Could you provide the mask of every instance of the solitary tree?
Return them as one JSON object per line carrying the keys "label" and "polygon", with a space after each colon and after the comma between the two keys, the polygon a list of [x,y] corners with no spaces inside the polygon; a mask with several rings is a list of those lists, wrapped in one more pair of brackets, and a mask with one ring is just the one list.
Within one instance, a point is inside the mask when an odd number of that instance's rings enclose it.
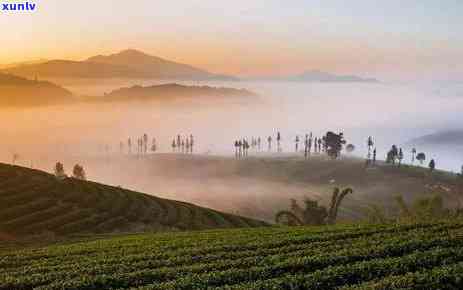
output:
{"label": "solitary tree", "polygon": [[351,153],[355,150],[355,146],[352,144],[348,144],[346,147],[346,151],[349,153]]}
{"label": "solitary tree", "polygon": [[416,159],[421,163],[419,164],[424,164],[422,163],[426,160],[426,156],[425,153],[421,152],[416,155]]}
{"label": "solitary tree", "polygon": [[12,164],[15,165],[16,165],[16,163],[19,159],[20,158],[19,154],[15,153],[14,152],[12,159]]}
{"label": "solitary tree", "polygon": [[390,163],[395,164],[395,163],[399,156],[399,151],[396,145],[392,145],[391,149],[388,152],[386,158],[386,163]]}
{"label": "solitary tree", "polygon": [[369,163],[371,159],[371,150],[374,145],[374,144],[373,140],[371,136],[369,136],[367,140],[368,151],[367,156],[367,163]]}
{"label": "solitary tree", "polygon": [[190,153],[193,154],[193,151],[195,150],[193,150],[195,142],[194,141],[194,137],[191,133],[190,135]]}
{"label": "solitary tree", "polygon": [[86,174],[84,169],[82,165],[76,164],[73,169],[73,177],[77,179],[84,180],[86,180]]}
{"label": "solitary tree", "polygon": [[148,135],[145,133],[143,136],[142,142],[144,154],[147,154],[148,148]]}
{"label": "solitary tree", "polygon": [[54,172],[56,177],[60,178],[61,179],[66,177],[66,175],[65,173],[63,164],[59,162],[58,161],[55,165]]}
{"label": "solitary tree", "polygon": [[175,153],[176,151],[176,144],[175,137],[171,145],[172,147],[173,152]]}
{"label": "solitary tree", "polygon": [[[339,157],[343,146],[346,142],[344,139],[343,133],[336,134],[330,131],[324,136],[325,147],[326,152],[331,158],[335,159]],[[321,141],[320,137],[319,139],[318,138],[319,142]]]}
{"label": "solitary tree", "polygon": [[152,142],[151,150],[154,154],[157,150],[157,145],[156,138],[154,138],[153,137]]}
{"label": "solitary tree", "polygon": [[342,201],[345,197],[348,193],[349,194],[353,193],[353,190],[350,188],[346,188],[341,191],[340,189],[336,187],[333,192],[332,198],[330,206],[330,209],[328,213],[328,218],[327,223],[330,224],[334,224],[337,218],[338,210]]}
{"label": "solitary tree", "polygon": [[431,159],[430,163],[429,161],[429,168],[431,172],[435,170],[435,166],[436,166],[434,159]]}
{"label": "solitary tree", "polygon": [[399,150],[398,157],[397,157],[399,161],[399,166],[401,166],[402,161],[404,157],[403,151],[401,147]]}

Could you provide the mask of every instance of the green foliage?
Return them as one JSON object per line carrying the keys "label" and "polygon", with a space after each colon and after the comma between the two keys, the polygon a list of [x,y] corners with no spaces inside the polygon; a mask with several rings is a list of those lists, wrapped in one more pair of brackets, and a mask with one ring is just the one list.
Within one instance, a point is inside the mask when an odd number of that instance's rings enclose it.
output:
{"label": "green foliage", "polygon": [[445,208],[442,196],[439,194],[435,194],[431,196],[419,198],[413,201],[410,205],[406,203],[402,195],[398,195],[394,196],[394,200],[398,208],[398,214],[395,216],[386,216],[384,208],[378,205],[370,205],[364,212],[366,219],[369,223],[377,224],[381,224],[395,222],[431,222],[444,219],[458,218],[462,215],[460,210],[450,210]]}
{"label": "green foliage", "polygon": [[389,220],[387,217],[383,208],[377,205],[369,205],[364,211],[364,215],[365,215],[368,222],[374,224],[384,224],[389,222]]}
{"label": "green foliage", "polygon": [[275,219],[276,223],[288,225],[313,225],[334,224],[336,220],[339,207],[342,201],[346,195],[354,191],[350,188],[346,188],[341,192],[339,188],[334,188],[329,211],[326,207],[318,205],[318,202],[307,198],[305,201],[305,208],[301,208],[298,204],[296,200],[292,199],[291,202],[291,211],[281,211],[277,213]]}
{"label": "green foliage", "polygon": [[136,235],[109,237],[92,241],[60,244],[52,246],[0,252],[0,289],[212,289],[404,289],[461,289],[463,285],[462,273],[463,241],[460,236],[463,229],[463,223],[456,221],[442,221],[444,222],[402,225],[381,225],[314,227],[280,227]]}

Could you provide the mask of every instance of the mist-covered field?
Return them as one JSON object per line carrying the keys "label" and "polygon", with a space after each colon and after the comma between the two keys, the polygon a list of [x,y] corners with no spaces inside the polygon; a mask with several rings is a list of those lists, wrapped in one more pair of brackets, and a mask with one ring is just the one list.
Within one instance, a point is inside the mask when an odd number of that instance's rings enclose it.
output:
{"label": "mist-covered field", "polygon": [[[267,147],[264,140],[270,135],[275,138],[277,131],[281,132],[283,149],[286,154],[294,152],[294,140],[297,134],[302,139],[305,134],[313,132],[314,136],[321,136],[329,130],[343,131],[348,142],[356,146],[353,156],[361,157],[366,155],[366,140],[369,135],[373,136],[378,150],[378,159],[383,159],[392,144],[401,145],[412,139],[429,133],[458,128],[462,121],[461,112],[463,108],[463,85],[446,84],[335,83],[261,82],[208,82],[207,85],[246,88],[260,95],[246,99],[221,99],[199,98],[190,100],[89,104],[12,109],[1,109],[0,127],[2,139],[0,146],[0,161],[10,163],[17,153],[17,164],[51,171],[56,161],[63,162],[69,174],[75,162],[84,165],[90,180],[105,182],[170,198],[193,202],[223,210],[246,214],[252,211],[246,207],[246,202],[254,207],[271,194],[279,193],[281,197],[262,207],[279,205],[293,197],[300,198],[305,195],[319,196],[329,192],[318,187],[297,186],[290,181],[249,179],[243,182],[243,177],[236,179],[222,175],[217,179],[208,174],[189,178],[182,183],[175,176],[175,167],[169,177],[164,176],[157,183],[150,177],[147,162],[140,163],[138,169],[127,154],[127,139],[131,137],[135,148],[136,138],[146,133],[150,139],[156,137],[159,153],[170,153],[172,139],[178,134],[185,136],[193,134],[195,138],[195,154],[230,156],[234,154],[233,142],[239,138],[263,137],[263,148]],[[155,81],[128,80],[94,81],[72,80],[53,80],[80,96],[98,96],[120,87],[137,84],[146,85],[160,83]],[[434,158],[437,163],[437,168],[459,172],[463,161],[463,155],[459,153],[459,148],[425,148],[428,159]],[[411,154],[409,146],[405,148],[405,163],[409,162]],[[269,218],[270,213],[263,208],[261,217]],[[119,148],[121,140],[124,146],[122,155]],[[126,170],[123,160],[131,161]],[[185,82],[197,85],[202,82]]]}

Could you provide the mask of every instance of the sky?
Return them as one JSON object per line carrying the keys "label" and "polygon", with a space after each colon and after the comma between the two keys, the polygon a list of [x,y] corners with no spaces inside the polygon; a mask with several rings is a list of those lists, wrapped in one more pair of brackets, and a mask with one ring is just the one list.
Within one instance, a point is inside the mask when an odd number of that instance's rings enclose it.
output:
{"label": "sky", "polygon": [[[360,0],[347,1],[343,0],[237,0],[233,1],[205,0],[135,0],[86,0],[74,1],[52,0],[27,0],[38,5],[35,12],[12,12],[0,11],[1,42],[0,63],[7,63],[44,58],[49,59],[69,59],[80,60],[98,54],[108,54],[129,48],[134,48],[164,58],[197,66],[213,72],[245,76],[292,74],[314,69],[338,73],[353,74],[390,80],[463,80],[463,0],[394,0],[382,1]],[[26,0],[0,0],[0,3],[25,3]]]}

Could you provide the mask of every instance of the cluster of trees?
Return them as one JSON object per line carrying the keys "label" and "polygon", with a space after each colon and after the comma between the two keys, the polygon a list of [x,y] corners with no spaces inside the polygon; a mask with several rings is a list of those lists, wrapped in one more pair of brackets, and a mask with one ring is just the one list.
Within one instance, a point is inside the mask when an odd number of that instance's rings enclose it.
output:
{"label": "cluster of trees", "polygon": [[[136,139],[136,150],[133,150],[134,144],[134,142],[130,136],[127,140],[127,153],[131,155],[134,151],[138,155],[142,155],[147,154],[149,150],[153,153],[157,151],[157,143],[156,138],[153,137],[151,140],[151,146],[149,146],[149,137],[146,133]],[[119,146],[120,154],[124,153],[125,149],[125,146],[123,141],[121,141]]]}
{"label": "cluster of trees", "polygon": [[342,190],[338,188],[334,188],[331,200],[330,207],[328,208],[319,205],[317,200],[305,199],[305,208],[301,208],[295,199],[291,199],[291,209],[278,212],[275,217],[276,222],[280,224],[291,225],[317,225],[334,224],[337,218],[338,210],[344,198],[349,194],[353,193],[352,188],[346,188]]}
{"label": "cluster of trees", "polygon": [[[82,165],[77,164],[73,167],[72,176],[72,177],[81,180],[86,180],[86,173]],[[61,162],[57,162],[55,165],[54,172],[56,177],[60,179],[68,178],[65,172],[64,166]]]}
{"label": "cluster of trees", "polygon": [[[251,146],[245,137],[244,139],[236,140],[234,144],[235,150],[235,157],[238,158],[244,157],[248,156],[249,148],[250,150]],[[252,141],[251,143],[253,147],[255,145]],[[260,141],[260,136],[259,139]]]}
{"label": "cluster of trees", "polygon": [[[396,145],[392,145],[391,149],[388,152],[386,158],[386,163],[394,164],[398,164],[400,167],[404,158],[404,154],[402,148],[398,148]],[[426,159],[426,153],[422,152],[417,153],[416,147],[411,150],[411,163],[414,164],[415,159],[419,161],[421,165],[422,164],[423,164]],[[434,171],[435,167],[436,167],[436,163],[434,159],[431,159],[428,165],[430,171]]]}
{"label": "cluster of trees", "polygon": [[[346,143],[342,132],[337,134],[329,130],[324,136],[320,137],[313,137],[313,133],[306,134],[304,144],[304,155],[306,159],[312,154],[312,148],[314,153],[319,153],[317,154],[326,153],[330,157],[334,159],[338,158],[341,154],[343,147]],[[351,152],[355,150],[355,145],[349,144],[346,148]],[[298,146],[299,138],[297,135],[296,140],[296,153],[298,150]]]}
{"label": "cluster of trees", "polygon": [[194,141],[194,137],[191,133],[189,136],[183,137],[179,134],[173,140],[171,144],[172,150],[174,153],[179,152],[177,153],[189,154],[193,154],[194,150],[195,140]]}
{"label": "cluster of trees", "polygon": [[[346,143],[346,141],[342,132],[337,134],[329,130],[323,137],[314,137],[312,133],[305,135],[304,146],[304,155],[306,159],[313,153],[319,153],[317,154],[325,153],[332,158],[335,159],[339,157],[343,148]],[[252,137],[249,144],[248,139],[244,138],[234,141],[235,155],[237,157],[247,156],[249,149],[255,149],[260,152],[262,149],[262,141],[261,137]],[[276,139],[277,152],[283,152],[282,143],[282,137],[280,132],[277,132],[276,137],[272,136],[267,136],[267,149],[270,153],[273,149],[273,143]],[[298,153],[300,149],[301,138],[297,134],[294,141],[295,143],[295,152]],[[353,152],[355,149],[355,145],[349,144],[345,149],[349,152]]]}

